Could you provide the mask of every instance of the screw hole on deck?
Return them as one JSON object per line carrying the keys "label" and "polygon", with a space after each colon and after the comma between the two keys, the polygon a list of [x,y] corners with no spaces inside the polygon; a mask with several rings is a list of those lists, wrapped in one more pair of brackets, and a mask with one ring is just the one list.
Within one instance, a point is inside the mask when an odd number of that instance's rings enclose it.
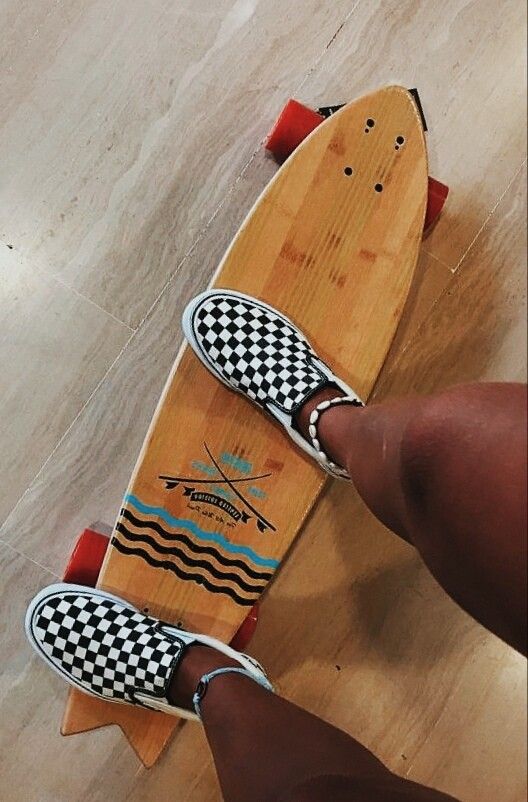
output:
{"label": "screw hole on deck", "polygon": [[353,168],[349,166],[346,166],[344,169],[344,174],[347,176],[351,176],[353,173]]}
{"label": "screw hole on deck", "polygon": [[381,183],[377,183],[374,187],[375,191],[379,193],[383,191],[383,186]]}

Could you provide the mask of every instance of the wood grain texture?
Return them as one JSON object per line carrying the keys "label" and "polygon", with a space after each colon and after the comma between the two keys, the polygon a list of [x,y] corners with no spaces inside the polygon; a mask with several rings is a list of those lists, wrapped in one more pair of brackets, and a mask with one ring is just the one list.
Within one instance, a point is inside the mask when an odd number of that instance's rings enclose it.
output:
{"label": "wood grain texture", "polygon": [[[427,197],[427,158],[422,124],[414,101],[405,88],[388,87],[353,102],[321,126],[280,169],[243,224],[219,268],[213,284],[254,295],[285,312],[306,331],[318,354],[362,397],[368,398],[386,357],[404,307],[419,252]],[[284,437],[283,432],[241,396],[230,392],[206,371],[189,348],[185,349],[171,372],[129,486],[100,577],[100,586],[160,618],[229,641],[284,557],[323,484],[325,475]],[[226,452],[234,462],[227,468],[236,479],[248,474],[270,474],[264,482],[266,500],[252,504],[236,496],[231,506],[235,514],[249,513],[248,519],[228,515],[185,493],[201,460],[209,469]],[[152,763],[153,743],[165,747],[171,717],[158,716],[131,708],[117,713],[120,726],[128,734],[145,765]],[[116,706],[80,701],[77,695],[70,697],[62,729],[69,734],[116,721]],[[203,539],[217,538],[213,560],[204,550]],[[190,477],[171,485],[163,476]],[[179,553],[167,546],[178,538]],[[214,482],[204,488],[214,494]],[[397,136],[405,142],[396,148]]]}

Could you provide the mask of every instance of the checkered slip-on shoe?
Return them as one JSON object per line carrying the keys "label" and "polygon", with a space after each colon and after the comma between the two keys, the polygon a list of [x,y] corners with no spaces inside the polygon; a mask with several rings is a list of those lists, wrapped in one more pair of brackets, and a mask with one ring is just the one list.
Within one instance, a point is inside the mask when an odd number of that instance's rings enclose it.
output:
{"label": "checkered slip-on shoe", "polygon": [[356,393],[334,374],[316,354],[303,333],[283,314],[262,301],[233,290],[213,289],[204,292],[194,298],[184,311],[182,323],[186,338],[200,360],[221,382],[245,395],[275,418],[283,426],[294,441],[332,475],[347,478],[346,471],[330,461],[319,445],[315,430],[316,416],[310,443],[293,427],[293,417],[307,400],[325,386],[334,386],[345,393],[346,398],[320,404],[319,412],[336,403],[347,403],[358,407],[363,405]]}
{"label": "checkered slip-on shoe", "polygon": [[187,647],[193,643],[200,643],[211,647],[238,661],[243,672],[259,683],[270,687],[264,672],[257,662],[213,638],[183,631],[147,616],[121,599],[101,590],[63,583],[58,583],[45,588],[37,594],[28,607],[25,623],[27,637],[35,650],[50,667],[71,685],[90,695],[113,702],[133,704],[187,718],[199,720],[196,713],[170,705],[167,696],[169,685]]}

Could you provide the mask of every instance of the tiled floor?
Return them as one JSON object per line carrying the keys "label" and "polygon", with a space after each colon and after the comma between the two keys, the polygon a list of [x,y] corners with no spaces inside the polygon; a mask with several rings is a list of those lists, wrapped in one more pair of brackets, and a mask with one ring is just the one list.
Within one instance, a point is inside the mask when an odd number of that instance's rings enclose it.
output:
{"label": "tiled floor", "polygon": [[[385,1],[203,0],[114,0],[5,0],[0,9],[0,429],[2,448],[0,503],[2,582],[0,709],[1,797],[8,802],[181,802],[212,802],[220,797],[201,731],[186,725],[156,768],[146,773],[115,729],[64,739],[57,732],[66,692],[60,683],[32,658],[20,628],[24,607],[34,591],[60,573],[75,534],[89,522],[113,518],[165,377],[180,343],[179,317],[186,300],[205,285],[243,216],[275,169],[259,145],[283,101],[291,94],[311,104],[346,100],[388,81],[419,87],[430,129],[431,171],[451,186],[452,195],[442,220],[426,241],[406,316],[378,385],[378,396],[428,391],[464,379],[526,379],[525,154],[524,47],[527,14],[522,0]],[[377,524],[354,495],[337,485],[327,490],[267,599],[254,648],[288,696],[357,736],[397,771],[474,802],[524,801],[525,663],[475,624],[441,593],[411,551]]]}

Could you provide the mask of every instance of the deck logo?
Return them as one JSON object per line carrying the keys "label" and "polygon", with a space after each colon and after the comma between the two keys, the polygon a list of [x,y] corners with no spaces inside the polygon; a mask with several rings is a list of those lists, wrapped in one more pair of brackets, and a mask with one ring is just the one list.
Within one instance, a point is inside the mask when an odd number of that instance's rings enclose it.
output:
{"label": "deck logo", "polygon": [[[252,466],[249,462],[227,452],[223,452],[217,460],[205,442],[204,449],[211,464],[197,460],[193,461],[192,467],[203,476],[180,476],[160,475],[159,479],[163,481],[167,490],[179,489],[187,500],[199,506],[190,507],[201,513],[201,505],[208,505],[216,508],[220,514],[226,514],[233,522],[246,524],[253,519],[259,531],[263,533],[268,530],[276,531],[276,527],[261,513],[247,497],[248,494],[263,501],[267,496],[266,491],[256,485],[269,477],[271,473],[251,475]],[[225,471],[229,469],[237,474],[229,476]],[[224,471],[222,464],[229,466]],[[244,493],[239,489],[242,485]],[[211,512],[207,517],[213,517]]]}

